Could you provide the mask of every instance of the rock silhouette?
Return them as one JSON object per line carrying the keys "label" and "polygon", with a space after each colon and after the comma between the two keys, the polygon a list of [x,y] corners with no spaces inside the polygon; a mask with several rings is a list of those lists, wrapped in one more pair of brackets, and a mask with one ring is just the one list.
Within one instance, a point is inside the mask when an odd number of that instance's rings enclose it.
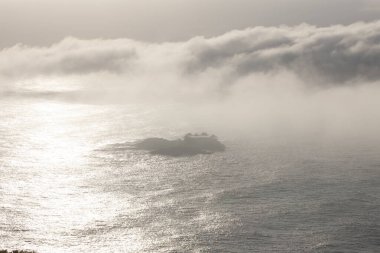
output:
{"label": "rock silhouette", "polygon": [[215,135],[208,136],[205,132],[199,135],[195,134],[194,135],[189,133],[185,135],[183,139],[173,140],[169,140],[161,138],[148,138],[136,143],[135,145],[135,149],[151,151],[149,153],[170,156],[191,156],[199,154],[211,154],[217,152],[221,152],[225,150],[225,146],[219,141]]}

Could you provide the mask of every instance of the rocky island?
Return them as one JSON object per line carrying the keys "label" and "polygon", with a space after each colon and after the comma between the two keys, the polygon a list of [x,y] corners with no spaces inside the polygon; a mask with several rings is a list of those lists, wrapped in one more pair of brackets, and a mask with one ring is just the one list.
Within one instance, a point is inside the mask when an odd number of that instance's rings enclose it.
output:
{"label": "rocky island", "polygon": [[134,148],[140,150],[146,150],[153,154],[156,154],[170,156],[190,156],[200,154],[211,154],[217,152],[221,152],[225,150],[225,146],[219,141],[215,135],[210,136],[206,133],[198,134],[194,134],[188,133],[181,139],[173,140],[169,140],[161,138],[148,138],[138,142],[135,144]]}

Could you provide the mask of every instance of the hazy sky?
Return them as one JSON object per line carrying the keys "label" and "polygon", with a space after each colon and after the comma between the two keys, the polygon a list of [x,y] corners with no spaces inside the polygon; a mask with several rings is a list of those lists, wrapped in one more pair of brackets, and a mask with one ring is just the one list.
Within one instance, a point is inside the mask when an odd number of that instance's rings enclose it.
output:
{"label": "hazy sky", "polygon": [[147,41],[162,41],[185,40],[198,35],[215,36],[234,29],[240,29],[262,25],[266,26],[293,25],[305,22],[319,26],[327,26],[335,24],[348,24],[360,21],[370,21],[380,18],[380,1],[374,0],[0,0],[0,47],[8,47],[18,43],[33,45],[46,45],[60,41],[63,37],[72,36],[85,39],[96,38],[128,38]]}

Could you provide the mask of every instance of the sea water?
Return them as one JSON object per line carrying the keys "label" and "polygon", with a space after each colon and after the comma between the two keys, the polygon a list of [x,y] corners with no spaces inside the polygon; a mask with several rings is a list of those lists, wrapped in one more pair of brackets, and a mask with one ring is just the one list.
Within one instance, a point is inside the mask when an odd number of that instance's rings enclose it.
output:
{"label": "sea water", "polygon": [[380,143],[371,140],[314,138],[285,138],[278,136],[259,138],[247,138],[219,135],[219,139],[227,146],[227,151],[220,153],[177,158],[154,155],[141,151],[117,148],[113,144],[134,141],[149,137],[177,138],[193,130],[191,122],[178,121],[162,124],[159,115],[166,109],[137,105],[68,103],[67,101],[52,101],[41,99],[3,99],[0,103],[0,237],[0,249],[28,249],[43,253],[58,252],[374,252],[380,252]]}

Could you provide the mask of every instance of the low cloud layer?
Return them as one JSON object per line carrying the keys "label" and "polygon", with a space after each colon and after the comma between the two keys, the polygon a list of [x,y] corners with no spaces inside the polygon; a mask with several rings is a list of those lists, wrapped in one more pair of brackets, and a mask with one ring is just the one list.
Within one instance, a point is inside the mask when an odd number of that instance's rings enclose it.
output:
{"label": "low cloud layer", "polygon": [[307,25],[292,27],[260,27],[230,32],[220,36],[211,38],[196,37],[188,41],[175,43],[146,43],[127,39],[109,40],[84,40],[69,38],[49,47],[38,48],[19,45],[0,51],[0,90],[3,96],[16,97],[29,97],[84,101],[136,103],[160,105],[171,103],[182,104],[166,115],[169,120],[173,117],[191,120],[201,126],[216,128],[220,126],[238,131],[272,132],[273,129],[313,132],[324,131],[345,132],[376,132],[380,124],[380,115],[378,98],[380,94],[380,22],[320,28]]}
{"label": "low cloud layer", "polygon": [[194,59],[189,66],[191,70],[202,71],[211,68],[219,68],[226,65],[230,66],[232,73],[238,77],[252,73],[272,73],[276,71],[287,70],[307,81],[316,81],[337,84],[342,84],[359,81],[374,81],[380,79],[380,22],[368,24],[360,23],[349,26],[335,26],[324,28],[318,28],[305,25],[296,27],[264,28],[258,28],[232,32],[223,36],[209,40],[200,40],[193,48]]}
{"label": "low cloud layer", "polygon": [[281,71],[289,71],[301,79],[312,83],[344,85],[350,83],[365,81],[377,81],[380,77],[380,22],[373,23],[359,23],[348,26],[334,26],[323,28],[304,25],[293,27],[259,27],[238,31],[233,31],[218,37],[210,38],[197,37],[185,42],[177,43],[150,44],[125,39],[113,40],[93,40],[89,41],[70,38],[46,48],[35,48],[19,45],[0,51],[0,76],[14,78],[53,75],[84,75],[97,73],[134,74],[143,72],[149,74],[165,71],[184,78],[209,72],[218,71],[223,79],[231,82],[252,73],[271,74]]}

